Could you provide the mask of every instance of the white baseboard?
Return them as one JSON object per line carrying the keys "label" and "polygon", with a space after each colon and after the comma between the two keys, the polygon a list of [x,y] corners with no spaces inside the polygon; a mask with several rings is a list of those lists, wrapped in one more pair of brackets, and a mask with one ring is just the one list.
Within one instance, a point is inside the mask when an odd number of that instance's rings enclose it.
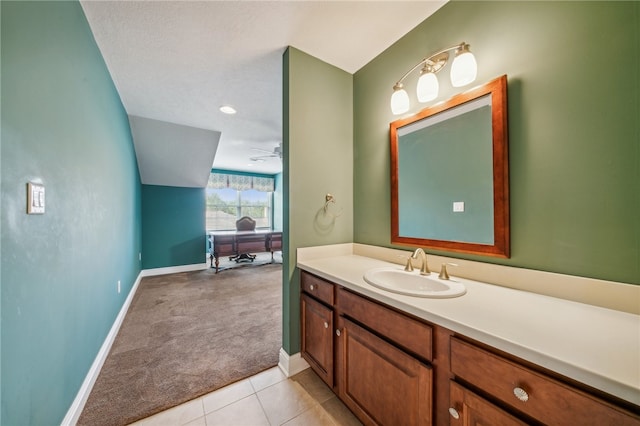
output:
{"label": "white baseboard", "polygon": [[278,366],[283,373],[284,373],[286,377],[290,377],[310,367],[308,363],[302,358],[300,352],[290,355],[281,347],[279,354],[279,362]]}
{"label": "white baseboard", "polygon": [[205,262],[205,263],[186,265],[159,268],[147,269],[141,271],[141,276],[144,277],[162,275],[185,272],[196,271],[201,270],[205,270],[209,268],[209,264]]}
{"label": "white baseboard", "polygon": [[97,378],[115,339],[129,307],[131,303],[143,276],[143,271],[141,271],[119,312],[109,332],[89,370],[82,384],[80,389],[61,424],[63,426],[74,426],[78,421]]}

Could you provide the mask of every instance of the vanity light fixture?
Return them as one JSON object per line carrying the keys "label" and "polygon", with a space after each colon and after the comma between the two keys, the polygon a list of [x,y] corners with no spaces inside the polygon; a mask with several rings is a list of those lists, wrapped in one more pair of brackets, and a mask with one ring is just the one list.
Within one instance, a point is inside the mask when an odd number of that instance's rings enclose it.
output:
{"label": "vanity light fixture", "polygon": [[390,104],[393,115],[401,114],[408,111],[410,107],[409,97],[403,86],[403,82],[407,76],[422,65],[422,67],[417,85],[417,95],[418,101],[423,103],[433,100],[438,96],[439,84],[436,75],[446,64],[449,58],[449,51],[455,50],[455,56],[452,63],[450,72],[451,84],[455,87],[459,87],[464,86],[474,81],[477,75],[477,64],[475,58],[469,49],[469,45],[464,42],[441,50],[423,59],[402,76],[394,86]]}

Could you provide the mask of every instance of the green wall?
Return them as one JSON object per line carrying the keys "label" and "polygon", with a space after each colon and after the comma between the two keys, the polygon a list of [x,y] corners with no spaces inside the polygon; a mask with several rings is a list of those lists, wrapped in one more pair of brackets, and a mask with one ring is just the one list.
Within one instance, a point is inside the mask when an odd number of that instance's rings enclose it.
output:
{"label": "green wall", "polygon": [[[2,361],[1,363],[2,357],[2,319],[1,299],[2,289],[2,265],[0,260],[0,423],[1,425],[2,413]],[[2,164],[1,158],[2,146],[2,137],[0,133],[0,192],[1,194],[2,180]],[[2,210],[3,203],[2,202],[2,198],[0,195],[0,236],[2,233],[2,219],[3,215]],[[2,8],[0,5],[0,44],[2,39],[1,31],[2,23]],[[0,101],[2,98],[2,85],[0,81]],[[2,259],[2,245],[0,242],[0,259]],[[2,69],[2,56],[0,53],[0,70]],[[0,102],[0,117],[2,117],[2,102]],[[0,45],[0,51],[2,50]]]}
{"label": "green wall", "polygon": [[[1,300],[2,322],[1,336],[2,394],[0,423],[4,425],[37,425],[60,424],[70,406],[140,271],[138,256],[141,230],[139,178],[127,116],[78,2],[3,2],[1,6],[1,82],[2,88],[1,205]],[[41,180],[46,188],[46,214],[26,215],[26,182]],[[117,280],[122,282],[122,293],[117,292]]]}
{"label": "green wall", "polygon": [[273,196],[273,230],[283,230],[283,175],[284,174],[280,173],[274,176],[275,182],[275,190]]}
{"label": "green wall", "polygon": [[185,265],[205,263],[206,243],[205,218],[206,204],[204,188],[194,188],[142,185],[142,269],[149,269]]}
{"label": "green wall", "polygon": [[[351,242],[353,238],[353,200],[352,172],[353,168],[352,75],[289,46],[284,56],[283,110],[283,170],[284,191],[283,200],[284,219],[283,282],[283,347],[288,354],[298,353],[300,347],[299,274],[296,269],[296,248],[301,247]],[[342,214],[334,220],[323,213],[326,193],[334,194],[337,204],[331,208],[342,209]],[[340,210],[332,210],[335,214]]]}
{"label": "green wall", "polygon": [[[511,259],[450,255],[513,266],[630,283],[640,284],[640,124],[640,2],[450,2],[354,75],[354,242],[390,247],[389,123],[398,118],[390,113],[389,102],[393,84],[420,59],[441,48],[465,41],[469,43],[478,63],[478,85],[504,74],[508,76],[511,232]],[[447,67],[439,76],[441,92],[436,103],[458,92],[450,86]],[[412,99],[411,115],[428,104],[418,105],[414,95],[417,74],[408,77],[406,87]]]}

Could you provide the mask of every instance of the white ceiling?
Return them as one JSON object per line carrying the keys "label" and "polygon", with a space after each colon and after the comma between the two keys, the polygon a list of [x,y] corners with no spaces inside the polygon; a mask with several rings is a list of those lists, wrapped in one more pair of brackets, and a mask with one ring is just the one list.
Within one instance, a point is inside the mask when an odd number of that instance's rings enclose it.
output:
{"label": "white ceiling", "polygon": [[[281,161],[277,156],[265,157],[265,162],[254,162],[249,159],[273,151],[282,139],[282,53],[290,45],[350,73],[354,73],[442,6],[447,1],[111,1],[80,0],[82,7],[128,114],[222,133],[212,167],[272,174],[282,171]],[[237,114],[229,116],[220,112],[219,107],[227,104],[237,109]]]}

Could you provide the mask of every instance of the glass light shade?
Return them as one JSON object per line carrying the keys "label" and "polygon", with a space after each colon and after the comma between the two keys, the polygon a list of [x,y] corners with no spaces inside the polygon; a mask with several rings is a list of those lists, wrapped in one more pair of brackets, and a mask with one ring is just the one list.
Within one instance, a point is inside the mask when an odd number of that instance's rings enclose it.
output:
{"label": "glass light shade", "polygon": [[452,64],[450,74],[451,82],[454,87],[458,87],[466,85],[474,81],[477,75],[477,64],[475,58],[472,53],[467,50],[456,55]]}
{"label": "glass light shade", "polygon": [[410,106],[409,98],[407,93],[404,89],[400,88],[399,89],[395,89],[392,95],[390,103],[391,109],[393,114],[396,115],[401,114],[408,111]]}
{"label": "glass light shade", "polygon": [[417,84],[417,95],[418,101],[423,103],[430,101],[434,99],[438,96],[439,86],[438,80],[435,74],[431,72],[421,74]]}

